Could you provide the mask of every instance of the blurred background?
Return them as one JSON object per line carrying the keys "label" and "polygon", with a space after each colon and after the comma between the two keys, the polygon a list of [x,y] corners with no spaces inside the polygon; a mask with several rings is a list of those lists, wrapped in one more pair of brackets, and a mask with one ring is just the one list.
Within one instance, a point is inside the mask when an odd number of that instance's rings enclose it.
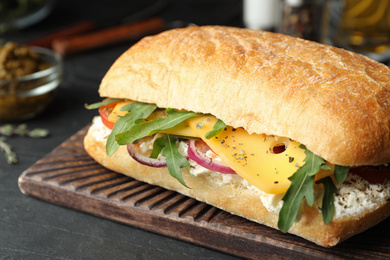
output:
{"label": "blurred background", "polygon": [[[58,88],[65,89],[77,89],[79,96],[86,101],[93,98],[98,99],[97,95],[82,95],[86,88],[97,89],[100,80],[114,60],[125,50],[144,36],[157,33],[169,29],[194,25],[225,25],[272,31],[323,43],[339,47],[366,55],[380,62],[388,64],[390,56],[390,0],[145,0],[141,1],[133,0],[86,0],[82,1],[70,0],[0,0],[0,46],[4,46],[8,41],[46,53],[40,58],[47,61],[53,66],[45,75],[33,74],[23,67],[32,65],[34,59],[19,58],[18,64],[14,61],[18,57],[9,57],[16,47],[1,48],[3,68],[9,67],[0,72],[0,104],[0,120],[28,119],[40,114],[51,102]],[[24,112],[20,107],[20,103],[24,104]],[[30,78],[23,78],[28,74]],[[7,81],[1,77],[8,77]]]}
{"label": "blurred background", "polygon": [[[380,62],[389,64],[390,28],[390,0],[141,0],[0,0],[0,149],[6,156],[0,155],[0,259],[120,259],[234,259],[235,257],[209,249],[162,236],[57,206],[23,195],[18,188],[18,178],[21,173],[83,127],[88,125],[98,111],[84,109],[84,104],[101,101],[97,91],[101,80],[111,65],[121,54],[142,37],[168,29],[192,25],[225,25],[273,31],[336,46],[367,55]],[[27,138],[20,134],[22,128],[6,133],[4,126],[8,124],[17,125],[25,124],[28,129],[40,128],[47,130],[44,139]],[[9,155],[10,151],[14,151],[16,158]]]}

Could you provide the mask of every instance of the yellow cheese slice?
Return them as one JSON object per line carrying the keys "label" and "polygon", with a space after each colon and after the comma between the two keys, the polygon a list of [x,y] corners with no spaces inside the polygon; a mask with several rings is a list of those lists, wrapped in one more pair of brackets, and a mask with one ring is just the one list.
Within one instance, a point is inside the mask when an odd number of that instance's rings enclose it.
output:
{"label": "yellow cheese slice", "polygon": [[170,129],[168,129],[161,132],[164,133],[177,135],[189,137],[199,137],[197,132],[196,132],[190,127],[189,126],[187,122],[185,121]]}
{"label": "yellow cheese slice", "polygon": [[114,108],[112,112],[110,113],[108,117],[108,121],[115,122],[121,117],[122,117],[128,113],[128,111],[121,111],[121,108],[126,105],[133,103],[135,102],[133,101],[122,101],[124,102],[119,102]]}
{"label": "yellow cheese slice", "polygon": [[[229,126],[215,137],[207,140],[204,136],[207,132],[211,131],[217,120],[214,116],[205,116],[188,119],[189,126],[206,142],[213,151],[221,157],[221,159],[239,175],[251,184],[268,193],[275,194],[286,192],[291,182],[287,179],[295,173],[298,168],[303,165],[305,156],[304,149],[299,148],[300,144],[287,138],[283,138],[256,134],[250,134],[241,128],[235,129]],[[333,173],[333,171],[322,171],[322,178]],[[280,150],[280,146],[285,147]]]}

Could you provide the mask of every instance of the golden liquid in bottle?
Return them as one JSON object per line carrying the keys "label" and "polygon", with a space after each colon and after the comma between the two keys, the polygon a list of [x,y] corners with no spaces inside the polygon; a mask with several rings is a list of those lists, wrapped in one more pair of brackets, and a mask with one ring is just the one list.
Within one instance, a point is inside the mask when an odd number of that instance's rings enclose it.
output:
{"label": "golden liquid in bottle", "polygon": [[345,0],[345,8],[343,12],[340,30],[336,39],[336,43],[342,47],[346,47],[358,51],[376,53],[386,52],[390,47],[390,0]]}

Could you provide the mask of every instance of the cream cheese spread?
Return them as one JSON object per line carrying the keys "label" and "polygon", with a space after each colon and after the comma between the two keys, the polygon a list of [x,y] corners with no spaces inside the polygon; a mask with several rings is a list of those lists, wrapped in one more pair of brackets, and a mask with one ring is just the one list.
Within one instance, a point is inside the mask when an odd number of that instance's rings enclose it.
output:
{"label": "cream cheese spread", "polygon": [[370,184],[369,182],[357,175],[349,174],[343,184],[337,184],[339,191],[335,197],[335,212],[334,219],[336,219],[345,216],[357,216],[361,215],[364,211],[369,210],[369,211],[373,210],[387,202],[390,198],[390,179],[384,184]]}
{"label": "cream cheese spread", "polygon": [[106,142],[107,139],[111,132],[111,129],[110,129],[104,125],[102,121],[100,116],[96,116],[93,118],[93,122],[92,127],[94,127],[95,131],[93,131],[93,136],[97,141]]}

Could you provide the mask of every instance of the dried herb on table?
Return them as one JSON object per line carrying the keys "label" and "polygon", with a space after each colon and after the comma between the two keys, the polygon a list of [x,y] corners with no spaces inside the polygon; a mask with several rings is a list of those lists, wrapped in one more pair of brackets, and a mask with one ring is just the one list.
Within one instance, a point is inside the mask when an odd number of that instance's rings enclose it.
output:
{"label": "dried herb on table", "polygon": [[6,138],[5,136],[11,136],[15,135],[23,137],[40,138],[46,137],[50,134],[48,130],[40,128],[36,128],[32,130],[28,129],[26,124],[21,124],[16,127],[10,124],[5,124],[7,125],[0,126],[0,134],[4,136],[0,137],[0,148],[4,153],[8,163],[10,164],[14,164],[18,163],[18,159],[16,153],[12,151],[12,147],[6,142]]}
{"label": "dried herb on table", "polygon": [[12,151],[12,147],[7,143],[5,141],[6,138],[4,137],[0,137],[0,148],[5,154],[5,156],[7,160],[8,164],[15,164],[18,162],[17,155]]}

